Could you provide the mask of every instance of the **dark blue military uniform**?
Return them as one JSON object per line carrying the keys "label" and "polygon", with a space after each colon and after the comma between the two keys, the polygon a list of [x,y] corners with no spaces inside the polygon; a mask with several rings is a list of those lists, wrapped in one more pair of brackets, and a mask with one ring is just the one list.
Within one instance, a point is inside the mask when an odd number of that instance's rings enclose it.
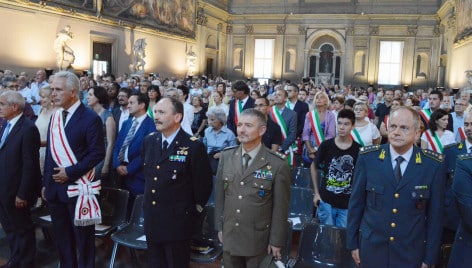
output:
{"label": "dark blue military uniform", "polygon": [[[454,232],[455,232],[459,223],[459,216],[456,205],[454,199],[452,188],[452,184],[455,170],[456,166],[456,160],[458,155],[465,154],[467,153],[467,149],[464,142],[453,144],[449,145],[444,148],[445,160],[447,175],[445,191],[444,210],[444,216],[443,227]],[[451,241],[444,241],[447,242]]]}
{"label": "dark blue military uniform", "polygon": [[[190,239],[197,230],[200,213],[208,200],[212,190],[212,173],[205,147],[198,139],[190,136],[180,129],[166,151],[162,151],[162,135],[158,133],[152,133],[145,138],[142,151],[143,169],[145,180],[144,203],[143,207],[144,215],[144,227],[148,246],[153,258],[149,267],[187,267],[190,256]],[[162,260],[170,257],[175,262],[163,264]],[[173,252],[169,253],[168,248],[178,248],[180,252]]]}
{"label": "dark blue military uniform", "polygon": [[442,155],[415,147],[400,181],[396,181],[392,164],[390,148],[389,144],[377,146],[371,146],[362,148],[356,165],[352,193],[349,201],[347,232],[347,247],[352,250],[359,249],[361,267],[388,268],[406,267],[419,268],[423,262],[429,265],[435,264],[439,251],[442,227],[441,220],[443,213],[443,188],[445,176],[445,172]]}
{"label": "dark blue military uniform", "polygon": [[457,164],[452,187],[460,217],[460,222],[457,231],[450,258],[449,267],[452,268],[466,268],[471,267],[472,263],[472,154],[468,154],[464,155],[458,155]]}

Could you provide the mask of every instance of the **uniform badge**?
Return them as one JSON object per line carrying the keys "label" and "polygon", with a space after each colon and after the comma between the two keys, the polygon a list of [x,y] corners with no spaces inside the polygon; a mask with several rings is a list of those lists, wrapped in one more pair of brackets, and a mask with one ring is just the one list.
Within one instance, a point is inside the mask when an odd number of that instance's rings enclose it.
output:
{"label": "uniform badge", "polygon": [[382,160],[386,159],[385,158],[385,154],[386,152],[383,148],[379,155],[379,159]]}
{"label": "uniform badge", "polygon": [[177,151],[177,155],[188,155],[188,151],[189,147],[179,147],[179,150]]}
{"label": "uniform badge", "polygon": [[194,136],[193,135],[190,139],[191,141],[195,141],[199,139],[198,138]]}
{"label": "uniform badge", "polygon": [[177,178],[177,173],[176,175],[177,171],[175,170],[173,171],[174,173],[172,177],[172,180],[176,180]]}
{"label": "uniform badge", "polygon": [[264,197],[265,195],[265,190],[259,190],[259,195],[260,197]]}
{"label": "uniform badge", "polygon": [[459,143],[458,148],[458,149],[462,149],[463,148],[463,144],[461,143]]}
{"label": "uniform badge", "polygon": [[416,154],[416,159],[415,160],[416,164],[421,164],[422,163],[421,154],[419,153]]}
{"label": "uniform badge", "polygon": [[272,180],[273,176],[272,171],[268,169],[267,170],[263,169],[259,169],[254,172],[254,177],[258,179],[268,180]]}
{"label": "uniform badge", "polygon": [[182,162],[182,163],[186,162],[186,156],[184,155],[171,155],[169,158],[170,161],[175,162]]}

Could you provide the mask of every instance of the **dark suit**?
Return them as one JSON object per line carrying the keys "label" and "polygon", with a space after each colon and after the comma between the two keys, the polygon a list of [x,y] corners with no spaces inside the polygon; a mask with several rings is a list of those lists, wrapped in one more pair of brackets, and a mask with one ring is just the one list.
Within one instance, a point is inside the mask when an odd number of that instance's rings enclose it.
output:
{"label": "dark suit", "polygon": [[156,131],[145,138],[142,149],[143,169],[146,182],[144,197],[144,225],[149,251],[150,260],[149,267],[188,267],[190,256],[190,239],[196,231],[199,214],[196,207],[204,208],[212,190],[212,173],[206,150],[203,144],[180,129],[164,154],[162,150],[162,135]]}
{"label": "dark suit", "polygon": [[[119,107],[114,108],[112,112],[113,117],[116,123],[116,133],[118,136],[119,130],[120,132],[119,125],[120,120],[122,113],[121,106],[117,106]],[[130,114],[128,119],[133,117]],[[124,125],[124,122],[123,123]]]}
{"label": "dark suit", "polygon": [[[16,123],[11,129],[3,145],[0,149],[0,221],[7,236],[10,248],[10,260],[11,264],[21,267],[34,267],[35,244],[36,244],[33,221],[31,220],[30,209],[33,204],[34,205],[37,199],[41,185],[41,174],[39,166],[39,155],[40,139],[39,132],[34,123],[22,115]],[[17,196],[21,199],[27,201],[28,206],[24,208],[15,208],[15,199]],[[0,137],[2,137],[6,124],[1,126]]]}
{"label": "dark suit", "polygon": [[[237,137],[237,126],[235,120],[235,102],[239,101],[239,100],[235,98],[236,99],[231,100],[229,104],[229,111],[227,119],[227,126]],[[248,99],[243,107],[243,110],[251,108],[254,108],[254,105],[255,101],[249,96],[248,95]]]}
{"label": "dark suit", "polygon": [[309,107],[307,103],[297,100],[293,109],[293,111],[297,113],[297,133],[296,135],[297,137],[301,137],[301,133],[302,134],[306,116],[309,111]]}
{"label": "dark suit", "polygon": [[472,260],[472,179],[472,154],[458,155],[457,166],[452,187],[460,217],[460,223],[458,227],[450,258],[449,265],[448,267],[455,268],[467,268],[471,266]]}
{"label": "dark suit", "polygon": [[[128,159],[128,163],[126,163],[128,174],[122,178],[122,183],[126,189],[130,191],[130,194],[134,197],[137,195],[144,193],[144,178],[142,170],[141,150],[144,139],[147,135],[155,131],[156,131],[155,125],[152,119],[146,115],[146,116],[139,127],[136,131],[128,147],[127,157]],[[132,125],[133,119],[131,118],[124,122],[121,131],[120,131],[115,144],[113,154],[113,170],[124,163],[119,163],[118,156],[127,135]]]}
{"label": "dark suit", "polygon": [[389,144],[378,146],[372,146],[361,148],[355,171],[352,191],[349,203],[347,227],[347,249],[359,249],[361,267],[419,268],[423,262],[429,265],[435,265],[439,253],[442,227],[441,220],[443,213],[443,193],[445,170],[442,156],[431,151],[413,147],[413,153],[403,174],[401,181],[397,183],[393,170]]}
{"label": "dark suit", "polygon": [[[278,154],[262,146],[247,170],[243,171],[242,165],[241,146],[231,147],[223,151],[221,156],[216,180],[215,195],[215,222],[217,230],[223,232],[223,248],[225,252],[225,262],[238,257],[252,257],[256,260],[265,255],[269,244],[276,247],[283,247],[286,242],[286,228],[290,197],[290,173],[287,161]],[[233,266],[228,264],[229,268]]]}
{"label": "dark suit", "polygon": [[[94,267],[95,259],[95,231],[93,225],[82,227],[74,226],[74,220],[75,206],[77,198],[69,198],[67,195],[67,187],[75,182],[79,178],[90,170],[103,160],[105,155],[104,139],[102,122],[99,116],[93,111],[86,107],[81,103],[75,112],[73,113],[65,126],[65,131],[67,139],[71,148],[74,153],[78,163],[65,168],[69,180],[65,184],[56,183],[51,176],[56,172],[54,169],[57,165],[51,155],[50,146],[51,134],[48,132],[48,147],[46,151],[43,185],[45,188],[45,196],[49,204],[54,232],[54,238],[56,246],[59,252],[61,267]],[[78,265],[77,264],[77,250],[79,254]]]}

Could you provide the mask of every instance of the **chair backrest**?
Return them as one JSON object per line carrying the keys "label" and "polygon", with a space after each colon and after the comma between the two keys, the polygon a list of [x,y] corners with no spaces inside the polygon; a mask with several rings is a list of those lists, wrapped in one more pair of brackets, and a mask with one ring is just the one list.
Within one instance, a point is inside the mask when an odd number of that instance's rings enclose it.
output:
{"label": "chair backrest", "polygon": [[134,201],[132,213],[130,219],[130,224],[134,225],[136,227],[140,228],[144,228],[144,218],[143,207],[144,195],[137,195]]}
{"label": "chair backrest", "polygon": [[287,223],[287,240],[285,245],[283,249],[282,250],[282,257],[281,255],[282,262],[287,263],[287,262],[290,258],[290,254],[292,246],[292,238],[293,224],[291,220],[288,220]]}
{"label": "chair backrest", "polygon": [[214,240],[218,240],[218,233],[215,229],[215,209],[214,205],[207,205],[204,210],[206,215],[205,215],[202,226],[202,231],[201,236],[203,239]]}
{"label": "chair backrest", "polygon": [[102,215],[102,224],[110,226],[118,226],[126,222],[127,207],[128,207],[129,192],[126,190],[111,188],[103,187],[100,192],[99,199]]}
{"label": "chair backrest", "polygon": [[301,234],[298,251],[297,260],[312,267],[328,267],[349,268],[354,266],[349,250],[346,247],[346,229],[328,225],[322,225],[318,223],[313,222],[305,224]]}
{"label": "chair backrest", "polygon": [[313,196],[314,194],[312,189],[308,188],[300,187],[296,187],[292,186],[291,189],[289,216],[290,217],[308,217],[310,220],[313,216],[314,205],[313,202]]}
{"label": "chair backrest", "polygon": [[309,188],[313,189],[313,182],[311,176],[311,172],[309,167],[296,167],[298,168],[292,170],[292,186],[299,187]]}

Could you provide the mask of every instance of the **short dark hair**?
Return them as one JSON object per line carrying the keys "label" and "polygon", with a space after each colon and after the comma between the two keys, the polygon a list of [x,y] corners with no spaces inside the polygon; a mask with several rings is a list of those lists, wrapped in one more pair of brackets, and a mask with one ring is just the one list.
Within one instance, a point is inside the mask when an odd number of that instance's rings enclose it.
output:
{"label": "short dark hair", "polygon": [[355,103],[356,103],[356,100],[354,99],[349,99],[344,102],[344,106],[346,106],[346,105],[353,108]]}
{"label": "short dark hair", "polygon": [[259,127],[265,126],[267,125],[267,121],[265,115],[261,112],[253,108],[249,108],[242,111],[241,116],[253,116],[257,118],[258,123]]}
{"label": "short dark hair", "polygon": [[122,88],[120,88],[119,92],[123,92],[126,93],[128,98],[130,97],[133,92],[132,90],[126,87]]}
{"label": "short dark hair", "polygon": [[438,126],[436,122],[438,120],[448,114],[445,110],[441,109],[438,109],[432,113],[429,120],[428,125],[429,128],[433,134],[438,130]]}
{"label": "short dark hair", "polygon": [[355,114],[353,110],[345,109],[341,109],[343,110],[339,111],[337,118],[345,118],[350,120],[352,125],[356,124],[355,123]]}
{"label": "short dark hair", "polygon": [[237,91],[243,91],[245,95],[248,95],[250,92],[250,90],[247,84],[243,81],[239,80],[240,81],[236,81],[233,85],[234,90]]}
{"label": "short dark hair", "polygon": [[137,96],[138,105],[144,103],[146,112],[149,106],[149,99],[147,95],[139,92],[135,92],[130,95],[130,97],[133,96]]}
{"label": "short dark hair", "polygon": [[295,88],[296,92],[299,92],[299,88],[297,84],[295,83],[290,83],[289,86],[291,86]]}
{"label": "short dark hair", "polygon": [[104,87],[100,86],[94,86],[90,89],[93,89],[93,95],[97,98],[99,103],[103,106],[106,107],[109,103],[109,99],[107,91]]}
{"label": "short dark hair", "polygon": [[116,79],[115,75],[110,73],[106,73],[103,77],[103,78],[108,77],[110,77],[113,83]]}
{"label": "short dark hair", "polygon": [[182,92],[184,96],[185,94],[185,99],[186,101],[189,95],[189,88],[187,86],[183,85],[179,85],[178,87],[177,85],[177,89],[180,89]]}
{"label": "short dark hair", "polygon": [[183,120],[184,112],[184,110],[183,103],[177,99],[172,97],[165,97],[160,100],[169,99],[173,108],[174,114],[175,114],[179,113],[182,114],[181,122]]}
{"label": "short dark hair", "polygon": [[258,97],[257,100],[261,99],[264,100],[265,105],[269,106],[270,104],[269,100],[265,97]]}
{"label": "short dark hair", "polygon": [[430,92],[430,95],[438,95],[439,98],[442,102],[443,98],[443,95],[441,91],[437,90],[434,90]]}

